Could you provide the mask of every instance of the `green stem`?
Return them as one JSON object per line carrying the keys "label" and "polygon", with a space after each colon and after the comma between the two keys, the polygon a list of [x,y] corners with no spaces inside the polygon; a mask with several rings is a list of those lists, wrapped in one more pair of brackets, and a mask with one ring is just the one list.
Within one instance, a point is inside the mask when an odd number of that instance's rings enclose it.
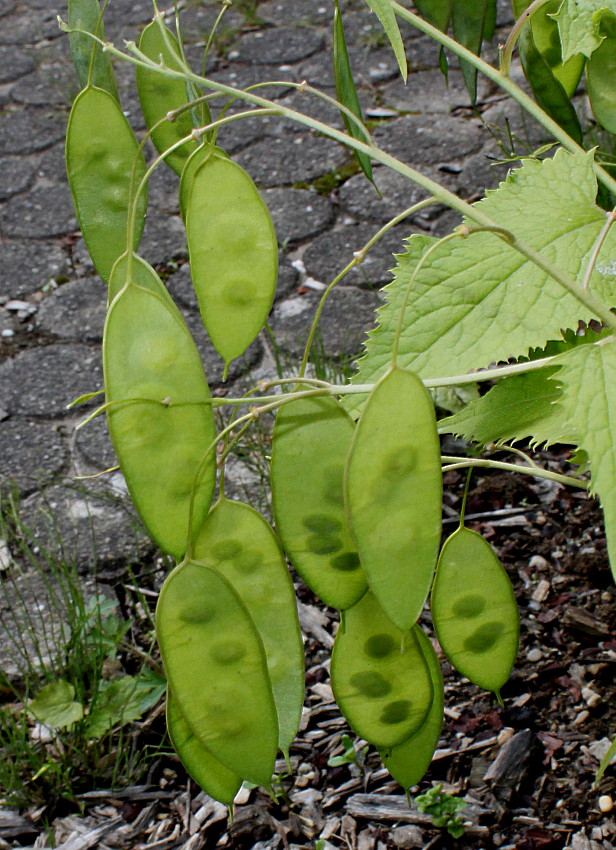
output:
{"label": "green stem", "polygon": [[461,530],[464,526],[464,522],[466,509],[467,500],[472,476],[472,468],[469,468],[468,470],[464,488],[461,507],[460,512],[460,518],[459,527]]}
{"label": "green stem", "polygon": [[616,210],[607,213],[607,219],[596,240],[584,277],[582,284],[582,289],[589,290],[591,276],[595,268],[599,253],[602,247],[612,225],[616,219]]}
{"label": "green stem", "polygon": [[[516,464],[496,461],[485,459],[467,459],[461,460],[454,457],[442,456],[440,461],[444,461],[446,465],[441,468],[443,472],[472,467],[482,467],[523,473],[533,476],[555,481],[566,486],[573,486],[587,490],[589,486],[587,482],[577,478],[563,475],[556,473],[537,467],[526,467]],[[453,463],[449,463],[449,461],[457,461]]]}
{"label": "green stem", "polygon": [[314,337],[326,302],[330,294],[335,287],[354,267],[362,262],[370,249],[393,227],[409,216],[422,209],[435,203],[435,198],[431,197],[416,204],[404,211],[384,225],[360,250],[354,253],[354,257],[330,283],[323,293],[316,311],[307,339],[298,377],[303,378],[307,367],[309,355],[314,341]]}
{"label": "green stem", "polygon": [[508,77],[510,69],[511,60],[514,47],[518,39],[525,24],[535,12],[541,7],[546,4],[550,0],[534,0],[522,13],[512,28],[505,44],[500,50],[500,69],[503,74]]}
{"label": "green stem", "polygon": [[[568,150],[574,153],[585,151],[518,86],[499,70],[495,68],[417,15],[400,5],[396,0],[392,0],[392,7],[397,15],[466,61],[494,82],[508,94],[542,126]],[[611,192],[616,193],[616,180],[595,162],[594,167],[596,176]]]}
{"label": "green stem", "polygon": [[[500,230],[500,225],[484,213],[481,209],[462,200],[439,184],[380,149],[365,143],[310,117],[256,95],[244,92],[241,99],[272,111],[267,114],[277,114],[304,125],[317,132],[369,156],[421,186],[440,201],[481,226]],[[394,11],[446,46],[452,46],[461,57],[467,59],[481,70],[488,69],[490,77],[497,80],[507,92],[511,86],[515,91],[515,97],[536,118],[538,113],[544,118],[540,122],[548,129],[553,125],[555,137],[564,138],[563,145],[574,152],[585,152],[525,94],[498,71],[417,16],[393,2]],[[571,276],[563,272],[541,254],[513,236],[512,247],[555,280],[606,325],[616,330],[616,317],[603,302],[581,288]],[[192,74],[183,74],[153,63],[139,51],[134,42],[127,42],[127,47],[133,56],[124,53],[110,44],[105,44],[104,49],[124,60],[156,70],[169,76],[192,80],[209,88],[235,98],[239,95],[237,89]],[[616,193],[616,181],[595,164],[595,171],[604,177],[603,183]],[[72,31],[63,24],[63,30]],[[498,238],[504,238],[497,233]]]}

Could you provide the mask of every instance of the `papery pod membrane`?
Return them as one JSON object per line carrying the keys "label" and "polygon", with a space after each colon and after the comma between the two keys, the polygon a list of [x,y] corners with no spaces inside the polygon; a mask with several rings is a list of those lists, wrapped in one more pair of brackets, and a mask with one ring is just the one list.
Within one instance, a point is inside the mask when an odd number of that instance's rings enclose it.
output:
{"label": "papery pod membrane", "polygon": [[288,757],[289,748],[298,731],[304,698],[304,654],[294,589],[279,542],[270,526],[260,514],[247,504],[222,498],[215,504],[196,536],[192,551],[194,559],[220,571],[238,595],[249,613],[263,642],[278,717],[280,750]]}
{"label": "papery pod membrane", "polygon": [[335,639],[331,663],[331,684],[338,706],[355,732],[379,748],[388,748],[400,744],[416,732],[424,723],[433,701],[433,689],[430,671],[419,642],[417,626],[405,631],[399,629],[389,620],[373,594],[369,590],[356,605],[346,611]]}
{"label": "papery pod membrane", "polygon": [[277,240],[270,214],[252,179],[238,164],[213,152],[197,170],[193,178],[186,217],[186,228],[192,279],[199,303],[202,319],[214,346],[225,362],[225,375],[231,361],[242,354],[254,340],[265,322],[272,306],[277,282],[278,256]]}
{"label": "papery pod membrane", "polygon": [[[190,109],[180,113],[174,121],[166,120],[159,124],[170,112],[187,105],[189,101],[185,82],[178,78],[166,77],[162,74],[138,65],[136,71],[137,88],[143,115],[153,143],[159,153],[163,153],[171,146],[192,133],[193,125]],[[165,66],[175,70],[182,70],[181,53],[176,37],[166,28],[166,36],[163,32],[161,24],[154,20],[143,30],[139,43],[139,50],[156,63],[163,62]],[[191,139],[165,157],[165,161],[179,176],[191,153],[196,149],[198,144],[196,140]]]}
{"label": "papery pod membrane", "polygon": [[278,729],[276,713],[263,645],[253,622],[239,597],[219,571],[193,561],[187,561],[178,566],[167,578],[160,593],[156,614],[157,633],[168,682],[180,710],[193,732],[214,758],[234,774],[256,784],[269,787],[274,768],[278,742]]}
{"label": "papery pod membrane", "polygon": [[[80,32],[70,32],[69,40],[73,62],[81,88],[85,88],[89,83],[99,88],[107,90],[115,99],[119,100],[116,82],[109,54],[103,52],[102,46],[86,35]],[[94,34],[104,42],[106,38],[99,0],[68,0],[68,23],[70,28]]]}
{"label": "papery pod membrane", "polygon": [[432,399],[417,375],[409,370],[395,368],[389,370],[372,389],[357,426],[347,462],[345,481],[345,497],[351,530],[370,587],[386,614],[399,629],[408,630],[418,619],[428,595],[436,564],[441,531],[442,478],[439,441]]}
{"label": "papery pod membrane", "polygon": [[310,589],[328,605],[343,610],[352,606],[362,597],[368,586],[348,527],[343,491],[344,461],[349,451],[355,428],[354,422],[333,397],[310,397],[297,399],[281,406],[278,411],[272,439],[271,486],[275,523],[285,551],[294,567]]}
{"label": "papery pod membrane", "polygon": [[[143,262],[134,263],[130,275],[126,258],[121,258],[112,286],[120,288],[108,311],[103,340],[103,359],[109,432],[132,499],[148,531],[161,548],[179,561],[187,548],[191,505],[194,530],[203,521],[210,506],[215,482],[215,459],[213,451],[202,465],[206,450],[214,441],[216,435],[209,389],[197,348],[181,316],[155,272]],[[119,285],[123,274],[126,278],[125,285]]]}
{"label": "papery pod membrane", "polygon": [[428,769],[440,737],[443,723],[444,697],[443,679],[440,664],[431,642],[422,629],[417,627],[415,634],[429,669],[434,694],[432,704],[424,721],[416,732],[400,744],[389,749],[380,751],[381,758],[385,766],[395,780],[406,790],[419,783]]}
{"label": "papery pod membrane", "polygon": [[509,678],[517,654],[519,637],[519,615],[514,592],[507,574],[490,545],[477,532],[461,527],[445,541],[440,555],[431,596],[431,609],[434,627],[440,644],[449,661],[462,675],[478,686],[494,692],[499,696],[501,688]]}
{"label": "papery pod membrane", "polygon": [[166,715],[168,732],[171,742],[183,765],[192,778],[207,795],[230,807],[243,781],[220,763],[208,750],[194,732],[184,717],[172,692],[168,690]]}
{"label": "papery pod membrane", "polygon": [[[127,247],[127,226],[132,187],[137,187],[146,171],[145,161],[133,132],[117,101],[108,91],[94,87],[87,87],[77,96],[72,107],[66,134],[66,160],[68,180],[78,221],[90,256],[98,273],[107,282],[114,264]],[[136,251],[144,227],[148,193],[144,191],[138,200],[132,248]]]}

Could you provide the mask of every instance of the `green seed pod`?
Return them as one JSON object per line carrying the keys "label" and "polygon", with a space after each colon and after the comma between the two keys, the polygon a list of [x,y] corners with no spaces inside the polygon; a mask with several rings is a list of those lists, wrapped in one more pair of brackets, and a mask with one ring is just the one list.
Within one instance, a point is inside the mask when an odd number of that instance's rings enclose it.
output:
{"label": "green seed pod", "polygon": [[238,595],[249,613],[263,642],[278,718],[280,748],[286,756],[299,728],[304,696],[304,653],[293,586],[279,542],[265,519],[249,505],[222,498],[212,509],[196,536],[192,552],[194,559],[220,571]]}
{"label": "green seed pod", "polygon": [[216,760],[191,729],[180,710],[177,701],[168,689],[167,698],[167,728],[171,742],[183,765],[193,779],[207,795],[230,807],[243,781]]}
{"label": "green seed pod", "polygon": [[[159,122],[166,117],[168,113],[184,106],[189,102],[185,82],[178,78],[171,78],[139,65],[136,70],[137,89],[146,126],[151,132],[151,139],[158,152],[162,154],[171,146],[192,133],[193,125],[190,109],[182,112],[174,122],[166,121],[152,129]],[[167,40],[158,22],[154,20],[143,30],[139,43],[139,50],[156,63],[163,62],[165,66],[174,70],[182,70],[181,55],[177,40],[172,32],[166,30]],[[179,175],[191,153],[197,148],[197,142],[191,138],[183,145],[168,155],[164,161]]]}
{"label": "green seed pod", "polygon": [[420,728],[406,740],[400,744],[387,750],[380,750],[380,756],[385,766],[396,781],[406,790],[417,784],[423,777],[429,766],[440,737],[443,721],[444,697],[443,680],[439,662],[431,642],[421,628],[417,628],[415,634],[429,669],[433,688],[434,698],[427,716]]}
{"label": "green seed pod", "polygon": [[476,685],[499,694],[500,689],[508,679],[517,654],[519,634],[519,616],[515,596],[509,579],[490,545],[478,533],[466,528],[460,528],[445,541],[439,559],[431,599],[431,607],[434,626],[441,648],[454,667]]}
{"label": "green seed pod", "polygon": [[418,639],[416,626],[409,632],[398,629],[387,617],[373,594],[369,590],[360,601],[346,612],[336,637],[331,659],[331,684],[337,702],[343,714],[356,733],[377,747],[386,748],[400,744],[419,729],[428,715],[433,699],[433,688],[429,669]]}
{"label": "green seed pod", "polygon": [[220,147],[204,142],[195,149],[186,162],[182,171],[181,176],[179,194],[179,202],[181,215],[184,222],[186,222],[188,203],[195,174],[201,165],[208,159],[210,155],[215,154],[224,158],[230,158]]}
{"label": "green seed pod", "polygon": [[214,152],[197,170],[193,178],[186,216],[186,226],[192,278],[204,323],[214,346],[225,362],[226,370],[231,361],[242,354],[255,338],[266,320],[272,305],[277,281],[277,241],[271,217],[252,179],[238,164]]}
{"label": "green seed pod", "polygon": [[432,399],[419,378],[410,371],[396,368],[389,371],[376,385],[369,396],[357,428],[348,458],[345,479],[347,508],[351,529],[369,585],[389,618],[404,632],[418,619],[428,594],[436,563],[441,530],[442,479],[439,442]]}
{"label": "green seed pod", "polygon": [[238,596],[220,572],[189,560],[177,567],[167,578],[160,593],[156,615],[157,632],[162,656],[170,688],[186,721],[197,738],[216,759],[231,772],[256,784],[269,786],[274,767],[278,741],[277,717],[262,642],[248,613]]}
{"label": "green seed pod", "polygon": [[586,73],[589,98],[594,115],[599,123],[612,134],[616,133],[616,14],[607,14],[601,17],[601,31],[605,38],[597,49],[593,52],[588,60]]}
{"label": "green seed pod", "polygon": [[[133,132],[117,101],[108,91],[89,86],[81,92],[74,101],[69,120],[66,139],[66,168],[76,213],[85,242],[97,272],[107,282],[116,259],[126,250],[128,214],[132,180],[135,189],[145,173],[146,165]],[[143,192],[138,203],[133,249],[137,248],[144,227],[147,197]]]}
{"label": "green seed pod", "polygon": [[[214,441],[216,434],[208,385],[196,346],[184,322],[154,270],[142,261],[133,265],[135,274],[114,299],[108,311],[103,342],[103,361],[107,402],[113,403],[107,413],[109,432],[132,499],[149,532],[161,548],[179,560],[183,557],[188,541],[189,515],[196,475],[207,447]],[[206,516],[211,502],[215,480],[215,459],[213,451],[194,491],[193,520],[195,530]],[[114,276],[113,287],[119,287],[120,272],[127,273],[126,257],[118,265],[118,280]],[[138,285],[145,277],[149,288]]]}
{"label": "green seed pod", "polygon": [[355,604],[365,594],[367,583],[348,527],[343,494],[344,459],[348,453],[354,431],[354,422],[336,400],[330,397],[301,398],[282,406],[277,415],[272,444],[271,477],[272,500],[276,526],[289,559],[306,584],[328,605],[343,610]]}

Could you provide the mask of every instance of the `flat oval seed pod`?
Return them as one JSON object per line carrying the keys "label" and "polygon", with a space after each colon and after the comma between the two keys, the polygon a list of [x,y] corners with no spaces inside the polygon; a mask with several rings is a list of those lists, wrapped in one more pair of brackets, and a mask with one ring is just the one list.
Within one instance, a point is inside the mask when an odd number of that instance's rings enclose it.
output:
{"label": "flat oval seed pod", "polygon": [[440,737],[443,721],[444,697],[443,678],[438,658],[429,639],[421,628],[417,628],[415,634],[428,666],[433,688],[434,698],[427,716],[420,728],[406,740],[391,749],[379,751],[382,761],[394,779],[406,790],[418,783],[423,777],[429,766]]}
{"label": "flat oval seed pod", "polygon": [[278,741],[277,717],[262,642],[249,615],[238,596],[220,572],[189,560],[176,568],[167,578],[160,593],[156,615],[157,632],[163,661],[170,687],[187,722],[202,743],[228,770],[256,784],[269,786],[274,767]]}
{"label": "flat oval seed pod", "polygon": [[[114,299],[108,311],[103,342],[103,362],[107,402],[127,402],[113,405],[107,412],[109,432],[132,499],[148,531],[161,548],[179,560],[183,557],[187,544],[190,501],[196,474],[206,450],[216,435],[208,385],[196,346],[178,311],[167,294],[155,294],[156,286],[165,287],[150,267],[150,288],[139,286],[132,280]],[[196,488],[193,512],[195,530],[204,519],[210,506],[215,482],[215,460],[213,452]],[[138,278],[147,274],[147,263],[136,266]]]}
{"label": "flat oval seed pod", "polygon": [[279,542],[266,520],[250,506],[237,501],[221,499],[212,509],[196,536],[192,552],[194,559],[220,571],[231,585],[242,601],[250,615],[263,642],[278,718],[280,748],[286,756],[299,728],[304,696],[304,654],[294,589]]}
{"label": "flat oval seed pod", "polygon": [[195,149],[186,162],[182,171],[181,176],[179,194],[179,200],[180,212],[183,220],[186,221],[188,202],[192,188],[193,180],[196,173],[200,166],[214,153],[224,158],[230,158],[220,147],[204,142]]}
{"label": "flat oval seed pod", "polygon": [[224,157],[214,154],[206,159],[194,176],[188,205],[186,227],[192,278],[200,306],[201,315],[213,345],[224,360],[227,367],[232,360],[241,355],[255,338],[266,320],[272,305],[277,281],[277,241],[271,217],[252,179],[239,165]]}
{"label": "flat oval seed pod", "polygon": [[442,480],[439,442],[432,399],[419,378],[412,371],[396,368],[389,371],[372,390],[357,428],[347,463],[345,482],[345,496],[351,529],[369,585],[389,618],[401,629],[406,630],[418,619],[429,592],[437,557],[441,531]]}
{"label": "flat oval seed pod", "polygon": [[586,75],[589,96],[592,110],[599,123],[610,133],[616,133],[616,15],[608,14],[601,17],[601,32],[605,37],[601,44],[591,55],[587,62]]}
{"label": "flat oval seed pod", "polygon": [[81,87],[86,87],[90,81],[94,86],[107,90],[118,101],[117,87],[109,55],[103,52],[101,45],[83,33],[85,32],[97,35],[104,43],[106,39],[104,25],[101,18],[101,9],[99,0],[68,0],[68,19],[69,27],[80,30],[84,32],[70,32],[69,39],[71,54]]}
{"label": "flat oval seed pod", "polygon": [[182,763],[192,778],[210,797],[224,804],[231,806],[236,795],[242,784],[242,780],[216,760],[194,733],[181,712],[177,702],[168,689],[166,714],[168,732],[172,744]]}
{"label": "flat oval seed pod", "polygon": [[294,567],[311,590],[328,605],[343,610],[353,606],[367,590],[367,582],[348,528],[343,492],[344,460],[349,450],[355,428],[353,420],[333,397],[300,398],[283,406],[278,411],[272,440],[271,483],[273,508],[276,526],[286,552]]}
{"label": "flat oval seed pod", "polygon": [[417,731],[426,719],[433,700],[433,691],[430,671],[417,637],[417,626],[409,632],[400,631],[387,617],[373,594],[369,590],[362,599],[345,613],[344,621],[337,633],[332,654],[331,667],[331,684],[338,706],[356,733],[377,747],[384,748],[399,744]]}
{"label": "flat oval seed pod", "polygon": [[[128,212],[130,195],[131,179],[134,173],[136,187],[145,173],[146,165],[133,132],[117,101],[106,91],[90,86],[81,92],[74,101],[69,120],[66,139],[66,162],[68,179],[79,224],[89,253],[97,271],[104,280],[108,281],[114,263],[126,249]],[[144,226],[147,200],[145,191],[139,200],[133,248],[137,249]]]}
{"label": "flat oval seed pod", "polygon": [[[171,78],[138,65],[136,69],[136,82],[143,115],[153,143],[159,153],[163,153],[172,145],[191,134],[193,126],[190,110],[181,113],[174,122],[165,121],[153,130],[152,128],[171,111],[181,108],[189,102],[185,82],[178,78]],[[163,62],[168,68],[181,71],[180,52],[176,37],[167,28],[168,44],[157,21],[152,21],[142,32],[139,43],[139,49],[149,58],[157,63]],[[165,161],[179,176],[191,153],[197,148],[197,142],[193,138],[166,157]]]}
{"label": "flat oval seed pod", "polygon": [[431,608],[434,627],[440,644],[448,659],[459,672],[480,687],[493,691],[498,695],[501,687],[508,679],[517,654],[519,634],[519,615],[515,597],[509,578],[490,545],[478,533],[466,528],[460,528],[445,541],[439,559],[431,597]]}

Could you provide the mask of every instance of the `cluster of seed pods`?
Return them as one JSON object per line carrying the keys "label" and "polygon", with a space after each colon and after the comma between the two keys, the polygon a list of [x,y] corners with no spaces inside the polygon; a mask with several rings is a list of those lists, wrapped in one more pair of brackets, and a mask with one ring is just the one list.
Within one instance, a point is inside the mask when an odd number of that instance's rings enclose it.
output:
{"label": "cluster of seed pods", "polygon": [[[230,805],[243,780],[269,787],[278,750],[287,756],[299,726],[304,692],[303,648],[288,560],[314,593],[342,614],[331,662],[332,685],[338,704],[353,729],[377,748],[393,776],[407,789],[426,771],[442,728],[443,686],[437,654],[418,622],[431,588],[434,626],[444,653],[467,678],[497,693],[508,678],[517,648],[518,618],[511,585],[490,547],[475,533],[461,527],[444,545],[439,558],[442,491],[440,453],[433,403],[421,380],[410,370],[394,367],[374,386],[357,425],[332,395],[303,397],[281,405],[272,437],[271,488],[277,536],[265,519],[248,505],[221,497],[211,507],[216,483],[215,447],[217,439],[209,387],[197,349],[182,317],[156,271],[136,254],[148,201],[136,190],[146,171],[144,157],[111,87],[99,87],[91,75],[71,110],[66,145],[67,170],[78,219],[95,267],[108,285],[108,310],[102,347],[109,432],[133,502],[153,539],[179,563],[164,582],[157,609],[157,631],[168,682],[167,718],[170,737],[189,773],[212,796]],[[243,353],[258,334],[271,308],[277,279],[277,244],[271,218],[251,178],[211,140],[188,139],[192,126],[191,110],[183,111],[174,123],[163,121],[168,112],[188,105],[185,85],[142,68],[137,75],[139,97],[153,144],[180,176],[180,208],[186,225],[192,276],[206,330],[226,365]],[[183,62],[178,41],[155,20],[142,34],[140,51],[172,68]]]}

